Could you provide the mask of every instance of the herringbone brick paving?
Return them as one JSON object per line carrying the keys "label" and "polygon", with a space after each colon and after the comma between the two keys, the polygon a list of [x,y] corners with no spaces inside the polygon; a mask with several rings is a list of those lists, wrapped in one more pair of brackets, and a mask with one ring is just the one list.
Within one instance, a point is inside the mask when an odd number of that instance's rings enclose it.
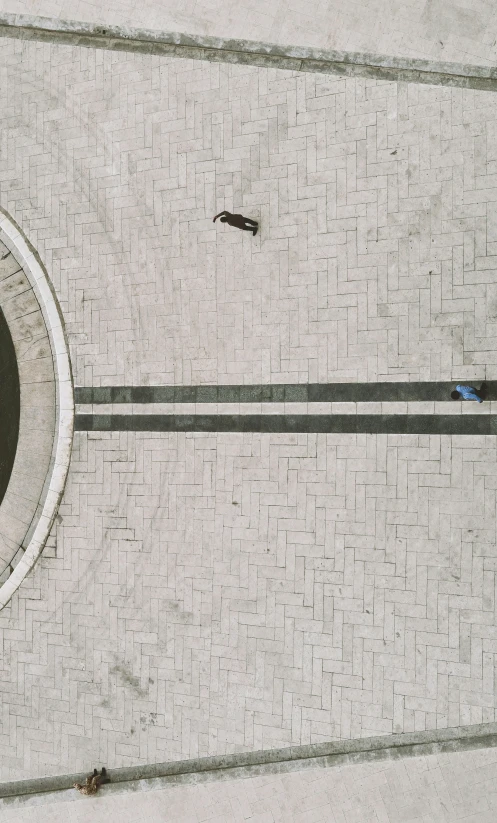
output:
{"label": "herringbone brick paving", "polygon": [[[494,205],[497,198],[497,97],[489,93],[277,71],[2,40],[4,81],[1,90],[4,130],[0,174],[2,199],[37,247],[55,283],[67,325],[78,385],[367,381],[383,379],[495,378],[497,224]],[[256,238],[212,222],[212,216],[224,207],[243,211],[261,220],[261,232]]]}
{"label": "herringbone brick paving", "polygon": [[[89,763],[126,764],[490,721],[495,718],[495,437],[210,434],[77,433],[67,489],[47,553],[0,616],[2,640],[0,752],[4,779],[87,769]],[[53,280],[66,322],[76,382],[80,385],[210,384],[495,378],[497,137],[494,95],[147,57],[3,40],[2,44],[0,200],[34,242]],[[212,223],[212,216],[224,207],[262,219],[256,239]]]}
{"label": "herringbone brick paving", "polygon": [[495,504],[496,438],[359,435],[78,434],[76,439],[69,481],[55,533],[56,556],[44,558],[0,617],[3,645],[1,685],[3,714],[0,742],[4,778],[81,769],[96,761],[112,766],[492,721],[495,717]]}

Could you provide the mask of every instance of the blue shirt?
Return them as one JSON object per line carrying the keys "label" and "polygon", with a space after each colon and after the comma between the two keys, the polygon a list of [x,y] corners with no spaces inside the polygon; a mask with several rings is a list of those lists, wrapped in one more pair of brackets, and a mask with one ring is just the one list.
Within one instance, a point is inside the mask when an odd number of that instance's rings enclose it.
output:
{"label": "blue shirt", "polygon": [[463,400],[475,400],[480,403],[484,401],[477,395],[473,387],[461,385],[457,385],[456,389],[462,397]]}

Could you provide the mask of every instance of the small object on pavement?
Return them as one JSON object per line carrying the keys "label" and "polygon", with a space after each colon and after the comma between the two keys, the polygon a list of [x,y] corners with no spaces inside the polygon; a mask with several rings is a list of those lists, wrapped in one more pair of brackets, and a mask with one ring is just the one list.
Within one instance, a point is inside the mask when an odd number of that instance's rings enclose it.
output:
{"label": "small object on pavement", "polygon": [[95,795],[98,791],[102,783],[109,782],[105,767],[102,767],[100,774],[95,768],[92,775],[88,775],[86,778],[85,784],[75,783],[74,786],[80,793],[86,796]]}

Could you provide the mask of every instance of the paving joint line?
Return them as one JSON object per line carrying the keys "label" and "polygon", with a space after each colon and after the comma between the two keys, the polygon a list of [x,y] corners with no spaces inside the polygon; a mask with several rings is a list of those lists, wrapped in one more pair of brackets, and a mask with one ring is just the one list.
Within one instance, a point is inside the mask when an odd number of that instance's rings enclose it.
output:
{"label": "paving joint line", "polygon": [[[156,789],[166,784],[232,779],[272,773],[294,771],[310,768],[326,768],[389,759],[393,759],[497,747],[497,722],[470,726],[402,734],[385,735],[371,738],[304,745],[295,747],[241,753],[127,767],[108,770],[111,781],[103,790],[112,792]],[[72,788],[74,782],[81,780],[81,774],[66,774],[0,784],[0,805],[7,805],[23,797],[64,791]]]}
{"label": "paving joint line", "polygon": [[184,58],[276,68],[288,70],[370,78],[398,82],[406,82],[497,91],[497,68],[440,62],[413,58],[405,59],[367,53],[345,52],[244,40],[227,39],[127,27],[109,26],[26,15],[3,13],[0,17],[0,36],[28,40],[35,40],[82,47],[172,56]]}

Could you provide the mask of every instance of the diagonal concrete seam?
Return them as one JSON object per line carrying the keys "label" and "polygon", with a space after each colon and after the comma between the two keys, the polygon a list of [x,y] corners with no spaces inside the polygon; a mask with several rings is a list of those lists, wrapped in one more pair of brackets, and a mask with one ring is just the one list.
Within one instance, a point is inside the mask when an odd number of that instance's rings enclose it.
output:
{"label": "diagonal concrete seam", "polygon": [[[383,760],[497,747],[497,722],[484,724],[404,734],[398,734],[344,741],[306,745],[294,747],[143,765],[115,769],[108,771],[112,782],[105,787],[105,791],[122,791],[154,789],[173,783],[192,783],[206,781],[243,778],[256,775],[300,770],[310,768],[324,768]],[[26,796],[64,791],[71,788],[75,782],[81,779],[81,774],[70,774],[0,784],[0,804]]]}
{"label": "diagonal concrete seam", "polygon": [[405,59],[367,53],[345,52],[244,40],[237,40],[134,28],[102,25],[25,15],[2,13],[0,17],[0,36],[21,39],[29,39],[83,47],[161,55],[219,62],[237,63],[299,71],[371,78],[393,81],[497,91],[497,69],[493,68],[409,58]]}

